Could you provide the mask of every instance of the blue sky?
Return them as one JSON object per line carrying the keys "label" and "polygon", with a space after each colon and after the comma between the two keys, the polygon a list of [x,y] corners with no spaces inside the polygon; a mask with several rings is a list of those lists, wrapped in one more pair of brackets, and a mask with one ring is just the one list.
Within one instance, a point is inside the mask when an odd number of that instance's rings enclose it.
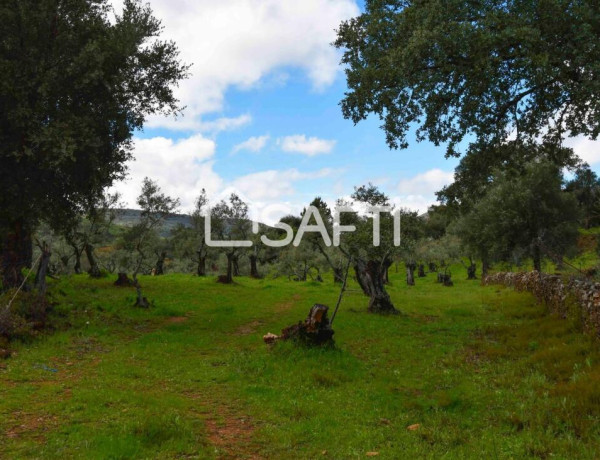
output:
{"label": "blue sky", "polygon": [[[375,116],[356,125],[342,117],[339,103],[346,89],[344,73],[339,65],[339,52],[329,45],[335,38],[334,30],[342,20],[359,14],[362,5],[350,0],[220,0],[151,0],[150,4],[165,26],[164,34],[178,43],[184,61],[192,64],[191,77],[179,87],[178,96],[187,109],[180,120],[151,118],[143,132],[136,134],[135,161],[130,164],[131,179],[117,186],[127,204],[132,207],[144,175],[156,179],[165,191],[180,198],[183,210],[189,210],[201,188],[206,188],[214,202],[235,190],[257,209],[283,204],[295,213],[319,194],[330,202],[352,192],[353,186],[371,182],[378,184],[399,205],[422,211],[435,201],[434,192],[451,181],[457,159],[444,159],[444,147],[412,141],[408,150],[390,151]],[[573,143],[592,164],[600,160],[595,143],[579,139]],[[278,208],[274,213],[287,213]]]}

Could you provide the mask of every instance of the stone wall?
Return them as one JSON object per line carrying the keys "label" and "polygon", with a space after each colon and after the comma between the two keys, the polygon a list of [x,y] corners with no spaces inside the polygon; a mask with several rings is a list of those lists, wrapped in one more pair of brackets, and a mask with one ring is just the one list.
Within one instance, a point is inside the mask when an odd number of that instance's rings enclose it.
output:
{"label": "stone wall", "polygon": [[546,305],[550,311],[564,318],[570,317],[581,322],[586,330],[600,337],[600,283],[572,278],[565,280],[560,276],[545,274],[535,271],[518,273],[510,272],[500,272],[483,277],[482,284],[487,285],[498,284],[514,288],[515,290],[531,292],[538,300]]}

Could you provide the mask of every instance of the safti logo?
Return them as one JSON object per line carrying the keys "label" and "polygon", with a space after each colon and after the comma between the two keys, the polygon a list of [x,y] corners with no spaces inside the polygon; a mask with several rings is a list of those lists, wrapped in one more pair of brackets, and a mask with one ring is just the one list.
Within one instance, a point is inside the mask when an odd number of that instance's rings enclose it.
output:
{"label": "safti logo", "polygon": [[[292,244],[297,248],[300,244],[305,233],[320,233],[325,245],[337,247],[340,245],[340,234],[345,233],[351,233],[357,230],[355,225],[345,225],[341,224],[340,218],[343,213],[357,213],[358,211],[348,206],[335,207],[333,214],[333,235],[330,237],[318,208],[310,205],[306,210],[296,234],[291,226],[283,222],[276,223],[272,227],[286,231],[286,237],[279,240],[272,240],[262,234],[260,239],[263,244],[270,247],[284,247]],[[393,246],[400,246],[401,242],[400,230],[401,226],[400,210],[385,206],[371,206],[366,208],[367,216],[372,219],[373,227],[373,246],[379,247],[381,238],[380,233],[381,214],[390,213],[393,217]],[[205,241],[208,247],[251,247],[254,242],[246,240],[226,240],[220,241],[212,239],[211,214],[210,209],[205,218]],[[252,221],[252,233],[259,234],[259,225],[258,221]],[[316,224],[308,224],[313,217]]]}

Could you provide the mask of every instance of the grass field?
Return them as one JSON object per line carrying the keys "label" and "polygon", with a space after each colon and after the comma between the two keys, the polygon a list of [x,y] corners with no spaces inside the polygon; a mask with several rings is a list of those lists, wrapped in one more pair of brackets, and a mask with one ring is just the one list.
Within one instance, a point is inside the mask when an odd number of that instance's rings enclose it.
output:
{"label": "grass field", "polygon": [[404,316],[380,317],[366,313],[366,298],[356,291],[347,294],[334,325],[336,349],[304,349],[281,343],[270,350],[260,338],[304,318],[313,302],[334,305],[339,289],[328,280],[324,284],[238,278],[236,285],[228,286],[186,275],[140,278],[146,294],[155,304],[150,310],[133,309],[134,290],[112,287],[112,279],[91,280],[84,276],[67,277],[51,286],[56,330],[29,343],[15,345],[16,355],[0,364],[0,458],[334,458],[338,459],[375,457],[385,459],[444,458],[597,458],[600,452],[600,352],[597,341],[580,333],[576,324],[550,316],[527,295],[496,287],[482,287],[455,269],[455,287],[447,288],[435,283],[433,275],[417,280],[417,287],[405,286],[403,273],[393,274],[390,295]]}

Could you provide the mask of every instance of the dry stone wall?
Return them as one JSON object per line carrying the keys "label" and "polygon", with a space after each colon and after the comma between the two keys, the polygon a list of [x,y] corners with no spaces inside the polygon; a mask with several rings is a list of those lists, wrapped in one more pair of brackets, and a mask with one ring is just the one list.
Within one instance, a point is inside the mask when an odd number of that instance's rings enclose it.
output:
{"label": "dry stone wall", "polygon": [[572,278],[565,280],[560,275],[550,275],[533,271],[531,272],[501,272],[488,275],[483,278],[482,285],[493,285],[497,284],[511,287],[518,291],[524,291],[531,292],[539,302],[543,302],[550,310],[564,318],[579,316],[573,319],[581,321],[585,329],[600,337],[600,283],[591,281]]}

